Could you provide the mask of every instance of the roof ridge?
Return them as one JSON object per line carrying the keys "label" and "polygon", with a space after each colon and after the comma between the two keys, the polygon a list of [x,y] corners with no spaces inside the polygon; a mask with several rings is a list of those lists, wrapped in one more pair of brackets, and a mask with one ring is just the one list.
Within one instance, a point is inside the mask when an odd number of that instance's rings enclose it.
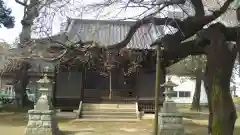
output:
{"label": "roof ridge", "polygon": [[113,19],[89,19],[75,18],[70,18],[70,20],[75,21],[87,22],[98,23],[109,23],[120,24],[118,23],[123,24],[121,23],[126,24],[131,23],[132,24],[137,21],[131,20],[125,20],[115,19],[117,20]]}

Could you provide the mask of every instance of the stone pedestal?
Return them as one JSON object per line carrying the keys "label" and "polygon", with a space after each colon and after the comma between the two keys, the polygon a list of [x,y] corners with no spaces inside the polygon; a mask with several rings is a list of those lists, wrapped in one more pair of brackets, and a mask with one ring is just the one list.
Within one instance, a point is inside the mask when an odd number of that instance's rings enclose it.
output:
{"label": "stone pedestal", "polygon": [[46,95],[42,95],[39,99],[35,106],[33,110],[29,110],[28,112],[29,114],[29,118],[27,126],[25,130],[25,135],[59,135],[59,130],[56,118],[56,114],[54,110],[50,110],[49,108],[47,96]]}
{"label": "stone pedestal", "polygon": [[159,135],[184,135],[184,127],[183,122],[182,115],[178,113],[160,113],[159,116]]}

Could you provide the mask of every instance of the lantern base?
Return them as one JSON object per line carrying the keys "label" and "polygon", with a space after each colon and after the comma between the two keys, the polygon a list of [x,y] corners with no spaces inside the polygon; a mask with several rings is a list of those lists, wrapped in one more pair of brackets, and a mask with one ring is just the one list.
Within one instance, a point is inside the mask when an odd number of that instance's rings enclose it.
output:
{"label": "lantern base", "polygon": [[174,101],[170,100],[166,101],[166,99],[164,103],[163,101],[163,107],[161,112],[164,113],[176,113],[177,111],[176,103]]}
{"label": "lantern base", "polygon": [[42,95],[37,102],[33,110],[29,110],[28,112],[29,116],[29,120],[27,126],[25,130],[25,135],[37,135],[35,134],[42,135],[58,135],[60,131],[59,132],[58,124],[56,118],[56,112],[53,110],[51,110],[49,104],[48,99],[46,95]]}
{"label": "lantern base", "polygon": [[159,131],[158,135],[183,135],[185,134],[184,129],[183,121],[182,116],[180,113],[159,113]]}

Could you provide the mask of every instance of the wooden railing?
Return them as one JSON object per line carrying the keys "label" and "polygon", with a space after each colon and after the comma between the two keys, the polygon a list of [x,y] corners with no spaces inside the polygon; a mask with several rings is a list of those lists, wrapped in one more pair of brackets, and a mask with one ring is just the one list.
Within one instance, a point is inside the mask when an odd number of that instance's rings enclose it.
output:
{"label": "wooden railing", "polygon": [[84,102],[80,101],[77,113],[77,116],[76,116],[78,120],[81,116],[82,106],[82,103]]}
{"label": "wooden railing", "polygon": [[[155,98],[139,98],[138,101],[139,101],[138,106],[139,111],[143,111],[145,113],[153,113],[155,112],[154,99]],[[164,99],[162,98],[158,99],[160,100],[159,104],[159,108],[162,106],[163,102]]]}
{"label": "wooden railing", "polygon": [[136,114],[138,119],[141,119],[142,115],[141,117],[141,111],[140,113],[139,108],[138,101],[139,103],[138,99],[139,99],[137,95],[136,98],[136,103],[135,101],[136,109],[135,107],[136,111]]}
{"label": "wooden railing", "polygon": [[[155,111],[154,103],[139,103],[138,108],[139,110],[144,112],[145,113],[154,113]],[[159,108],[163,105],[159,104]]]}

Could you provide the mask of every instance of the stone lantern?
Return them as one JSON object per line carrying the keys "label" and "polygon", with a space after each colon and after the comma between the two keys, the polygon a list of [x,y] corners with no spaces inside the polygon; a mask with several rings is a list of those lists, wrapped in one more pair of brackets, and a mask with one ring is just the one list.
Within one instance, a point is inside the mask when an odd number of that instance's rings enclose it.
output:
{"label": "stone lantern", "polygon": [[48,79],[46,73],[43,78],[36,82],[39,84],[39,90],[40,96],[37,101],[36,106],[35,104],[34,109],[28,111],[29,117],[28,123],[25,129],[24,134],[25,135],[59,135],[60,133],[56,117],[56,113],[54,109],[55,108],[52,108],[49,98],[51,95],[51,81]]}
{"label": "stone lantern", "polygon": [[163,107],[161,112],[169,113],[174,112],[176,112],[177,111],[175,102],[172,100],[172,96],[175,95],[176,92],[174,91],[173,90],[174,87],[178,86],[178,85],[174,83],[169,79],[168,80],[168,81],[161,86],[165,88],[165,93],[164,91],[165,96],[165,100],[163,104]]}
{"label": "stone lantern", "polygon": [[52,96],[52,83],[48,77],[47,78],[47,74],[44,74],[44,77],[41,79],[37,81],[38,85],[38,93],[39,93],[37,97],[39,98],[37,98],[38,100],[41,95],[45,95],[49,98],[53,97]]}
{"label": "stone lantern", "polygon": [[177,111],[176,105],[174,101],[173,102],[172,97],[175,93],[172,89],[178,85],[174,83],[169,79],[166,83],[161,86],[165,88],[165,93],[164,91],[165,96],[165,100],[163,104],[163,108],[162,108],[160,113],[159,114],[159,131],[158,135],[184,135],[184,128],[183,123],[182,114]]}

